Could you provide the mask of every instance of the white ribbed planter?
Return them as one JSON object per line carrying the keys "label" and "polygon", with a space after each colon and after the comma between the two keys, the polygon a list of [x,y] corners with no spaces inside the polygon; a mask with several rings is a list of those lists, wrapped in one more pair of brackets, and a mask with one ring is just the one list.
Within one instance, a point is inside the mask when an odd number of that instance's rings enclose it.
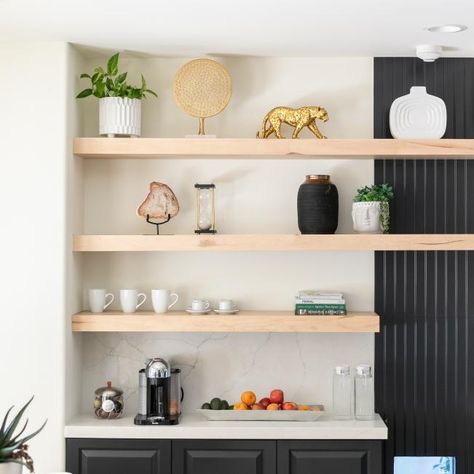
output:
{"label": "white ribbed planter", "polygon": [[22,465],[15,463],[7,462],[9,463],[0,463],[0,474],[21,474],[22,472]]}
{"label": "white ribbed planter", "polygon": [[107,97],[99,100],[99,131],[100,135],[113,136],[117,135],[128,136],[140,136],[141,132],[141,100],[137,99],[122,98],[116,97]]}

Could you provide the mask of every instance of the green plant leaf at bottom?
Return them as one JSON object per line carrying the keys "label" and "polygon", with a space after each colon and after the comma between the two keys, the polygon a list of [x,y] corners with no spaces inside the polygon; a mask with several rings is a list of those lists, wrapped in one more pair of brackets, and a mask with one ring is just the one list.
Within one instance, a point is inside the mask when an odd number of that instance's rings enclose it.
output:
{"label": "green plant leaf at bottom", "polygon": [[82,91],[75,97],[78,98],[84,98],[89,96],[92,95],[93,92],[92,89],[86,89]]}

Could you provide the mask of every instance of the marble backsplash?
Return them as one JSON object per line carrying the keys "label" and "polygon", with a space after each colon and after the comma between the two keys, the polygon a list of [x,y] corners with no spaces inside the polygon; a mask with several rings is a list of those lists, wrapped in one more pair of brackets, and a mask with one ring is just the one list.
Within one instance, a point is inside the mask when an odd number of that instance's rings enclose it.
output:
{"label": "marble backsplash", "polygon": [[84,413],[92,412],[94,390],[109,380],[125,391],[125,412],[129,415],[135,414],[137,405],[138,370],[143,367],[146,358],[154,356],[163,357],[182,370],[182,383],[185,393],[183,411],[190,412],[215,396],[234,402],[238,400],[243,390],[254,390],[259,398],[267,395],[272,388],[280,388],[285,391],[286,399],[299,402],[322,403],[330,410],[332,401],[332,369],[336,364],[348,363],[352,366],[362,363],[373,364],[374,334],[251,334],[239,333],[235,334],[177,333],[162,334],[128,333],[83,334],[84,342],[82,409]]}

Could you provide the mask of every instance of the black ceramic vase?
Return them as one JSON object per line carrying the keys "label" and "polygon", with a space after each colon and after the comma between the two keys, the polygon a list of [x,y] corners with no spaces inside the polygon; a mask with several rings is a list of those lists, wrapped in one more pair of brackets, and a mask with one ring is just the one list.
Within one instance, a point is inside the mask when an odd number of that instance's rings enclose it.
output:
{"label": "black ceramic vase", "polygon": [[300,186],[297,197],[298,223],[299,229],[302,234],[334,234],[338,225],[338,192],[336,186],[330,182],[330,177],[327,175],[307,175],[304,183]]}

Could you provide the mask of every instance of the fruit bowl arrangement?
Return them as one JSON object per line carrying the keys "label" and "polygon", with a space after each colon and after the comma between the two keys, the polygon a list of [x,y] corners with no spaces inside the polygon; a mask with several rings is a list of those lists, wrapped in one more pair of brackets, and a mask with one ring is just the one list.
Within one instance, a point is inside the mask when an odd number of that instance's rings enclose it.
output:
{"label": "fruit bowl arrangement", "polygon": [[246,391],[241,394],[241,400],[231,405],[225,400],[214,398],[208,403],[204,403],[199,411],[208,421],[314,421],[320,417],[324,412],[324,407],[320,405],[298,404],[291,401],[285,401],[283,391],[279,389],[273,389],[268,397],[264,397],[257,402],[257,398],[254,392],[250,391]]}

